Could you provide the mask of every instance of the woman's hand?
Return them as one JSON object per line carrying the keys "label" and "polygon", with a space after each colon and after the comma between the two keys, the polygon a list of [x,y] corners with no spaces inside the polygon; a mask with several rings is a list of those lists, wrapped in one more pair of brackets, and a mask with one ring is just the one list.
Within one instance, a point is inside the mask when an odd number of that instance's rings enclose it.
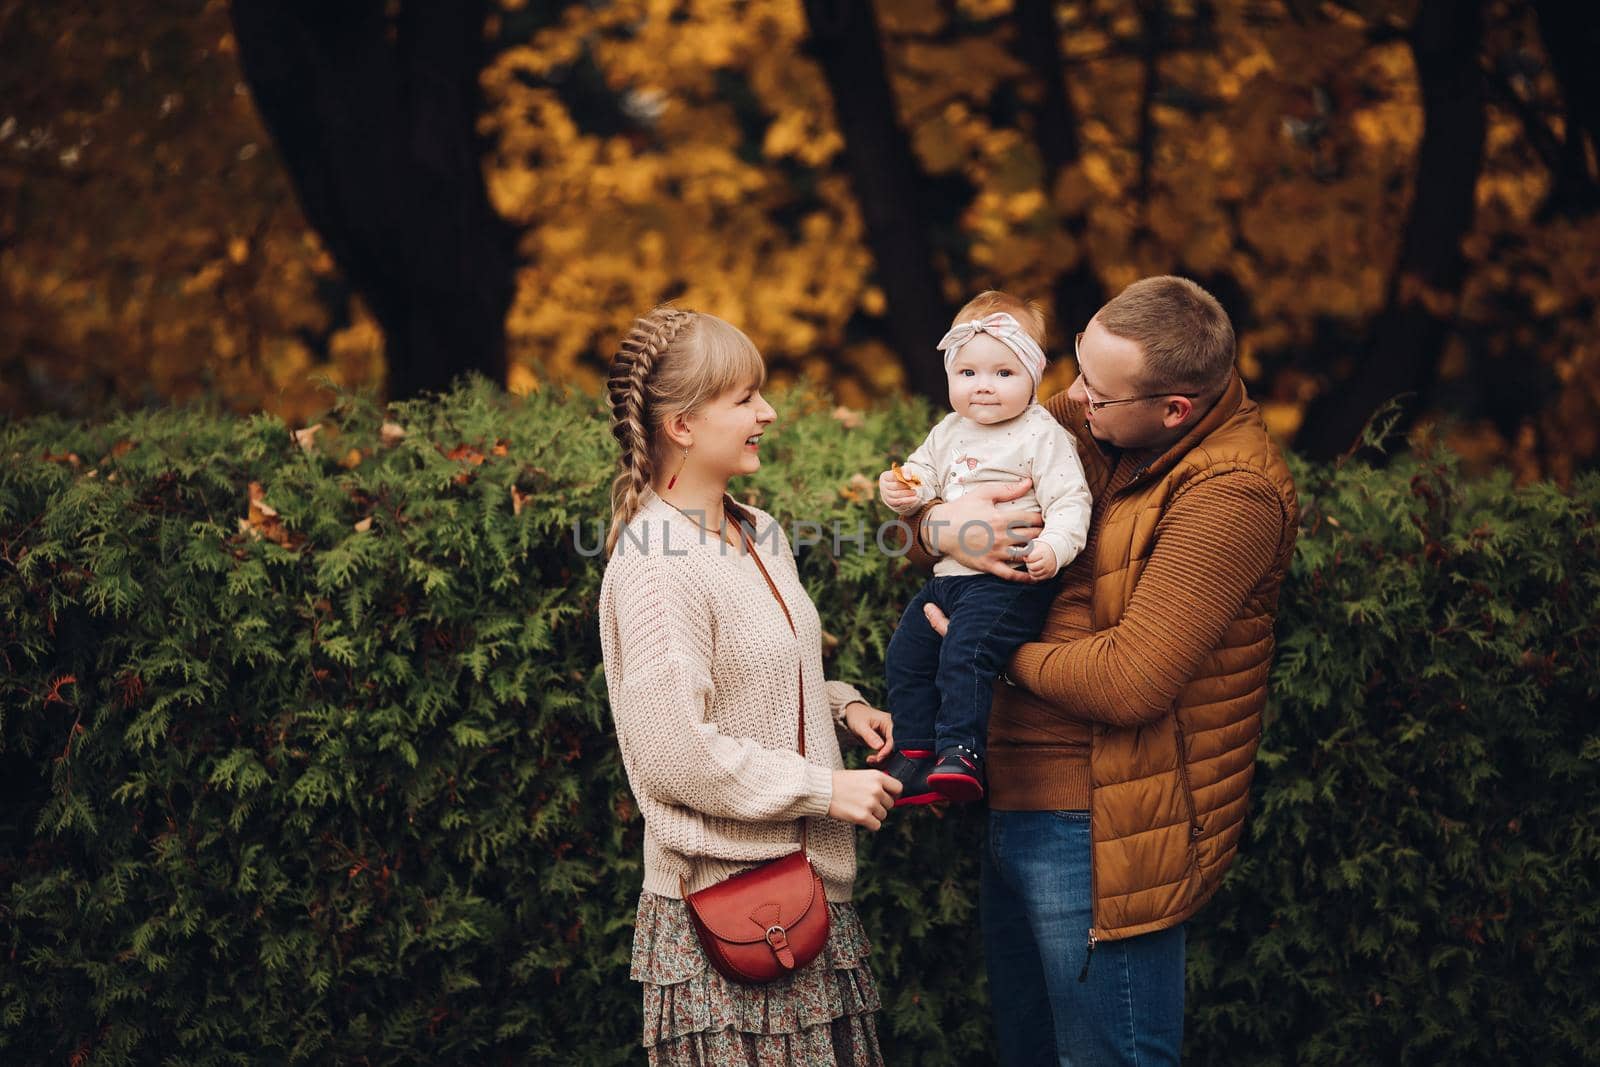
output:
{"label": "woman's hand", "polygon": [[1014,483],[986,483],[976,486],[955,500],[938,504],[924,520],[925,537],[929,546],[970,568],[992,574],[1007,580],[1029,582],[1037,580],[1025,571],[1017,571],[1013,565],[1022,560],[1029,542],[1043,531],[1043,516],[1040,511],[1000,510],[999,504],[1020,497],[1032,487],[1031,479],[1023,479]]}
{"label": "woman's hand", "polygon": [[901,782],[880,771],[870,770],[835,770],[832,775],[833,793],[828,812],[829,817],[875,830],[881,829],[882,822],[903,787]]}
{"label": "woman's hand", "polygon": [[869,764],[879,763],[893,751],[892,718],[888,712],[873,707],[861,701],[853,701],[845,707],[844,720],[847,727],[867,747],[874,751],[866,757]]}

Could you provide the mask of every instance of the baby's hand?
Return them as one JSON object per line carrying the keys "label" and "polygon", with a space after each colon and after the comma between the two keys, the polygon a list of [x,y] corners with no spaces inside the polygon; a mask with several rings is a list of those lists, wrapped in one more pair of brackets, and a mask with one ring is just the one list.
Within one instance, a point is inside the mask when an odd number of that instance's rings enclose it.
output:
{"label": "baby's hand", "polygon": [[897,511],[911,507],[917,502],[918,492],[916,488],[905,484],[895,471],[888,470],[881,473],[878,482],[880,497],[885,505]]}
{"label": "baby's hand", "polygon": [[1036,579],[1047,579],[1053,576],[1057,570],[1056,556],[1052,548],[1041,540],[1035,539],[1028,554],[1024,557],[1029,575]]}

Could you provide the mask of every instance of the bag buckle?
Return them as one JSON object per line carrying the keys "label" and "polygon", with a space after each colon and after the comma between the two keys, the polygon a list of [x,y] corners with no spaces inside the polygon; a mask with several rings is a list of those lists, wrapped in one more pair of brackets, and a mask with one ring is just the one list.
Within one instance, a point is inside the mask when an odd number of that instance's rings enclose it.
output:
{"label": "bag buckle", "polygon": [[787,969],[792,970],[796,964],[788,943],[784,927],[778,924],[773,924],[765,930],[765,939],[774,952],[779,962]]}

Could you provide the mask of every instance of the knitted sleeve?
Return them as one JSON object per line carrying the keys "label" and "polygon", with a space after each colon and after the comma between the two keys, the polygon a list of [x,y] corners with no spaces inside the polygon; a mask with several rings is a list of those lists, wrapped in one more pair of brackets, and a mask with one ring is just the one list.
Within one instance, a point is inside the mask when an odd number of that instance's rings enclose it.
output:
{"label": "knitted sleeve", "polygon": [[1082,463],[1072,437],[1052,418],[1043,418],[1045,424],[1033,461],[1034,490],[1044,517],[1044,527],[1037,539],[1053,549],[1058,569],[1071,563],[1084,548],[1089,531],[1093,500]]}
{"label": "knitted sleeve", "polygon": [[939,491],[941,472],[945,469],[947,458],[944,440],[948,435],[947,431],[954,419],[960,417],[953,412],[932,428],[922,442],[911,454],[901,466],[903,471],[915,477],[919,483],[916,487],[917,499],[911,505],[897,510],[902,514],[918,509]]}
{"label": "knitted sleeve", "polygon": [[940,557],[932,551],[924,537],[923,522],[929,510],[944,501],[942,497],[934,497],[914,511],[901,516],[913,532],[908,542],[906,557],[912,564],[925,571],[931,571]]}
{"label": "knitted sleeve", "polygon": [[829,703],[830,713],[836,724],[844,724],[845,710],[850,704],[857,701],[870,704],[855,686],[843,681],[835,680],[827,680],[824,684]]}
{"label": "knitted sleeve", "polygon": [[711,718],[713,623],[706,591],[696,586],[680,558],[634,553],[617,581],[615,606],[622,663],[619,680],[610,697],[617,733],[634,789],[659,800],[714,816],[767,822],[826,813],[832,800],[831,769],[808,762],[796,752],[769,749],[750,738],[726,735]]}
{"label": "knitted sleeve", "polygon": [[1286,522],[1281,502],[1272,487],[1254,474],[1240,472],[1210,478],[1180,494],[1158,523],[1155,546],[1119,623],[1092,636],[1061,643],[1025,642],[1014,654],[1006,672],[1013,681],[1057,706],[1062,716],[1129,727],[1152,721],[1169,711],[1174,700],[1218,642],[1274,559]]}

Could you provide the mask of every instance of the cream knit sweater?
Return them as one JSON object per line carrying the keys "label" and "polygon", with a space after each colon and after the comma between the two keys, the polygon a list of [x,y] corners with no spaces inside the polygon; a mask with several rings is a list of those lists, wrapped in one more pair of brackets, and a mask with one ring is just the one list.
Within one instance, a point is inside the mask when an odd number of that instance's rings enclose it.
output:
{"label": "cream knit sweater", "polygon": [[[798,575],[787,536],[773,517],[756,507],[743,508],[755,521],[755,545],[794,620],[794,633],[752,558],[701,529],[648,489],[638,514],[621,534],[605,569],[600,596],[600,635],[610,704],[628,781],[644,818],[644,890],[678,898],[680,874],[693,892],[760,862],[792,852],[798,843],[798,816],[810,816],[808,850],[830,901],[849,901],[855,873],[854,827],[826,816],[831,800],[833,770],[843,766],[835,726],[847,704],[864,698],[851,684],[823,679],[819,616]],[[796,751],[801,672],[804,679],[807,757]]]}

